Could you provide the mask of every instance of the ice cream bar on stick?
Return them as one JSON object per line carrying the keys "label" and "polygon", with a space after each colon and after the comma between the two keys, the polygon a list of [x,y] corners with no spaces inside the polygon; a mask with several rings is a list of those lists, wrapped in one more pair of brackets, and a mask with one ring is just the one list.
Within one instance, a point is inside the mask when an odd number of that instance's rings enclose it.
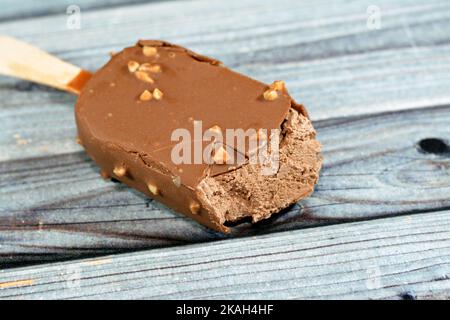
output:
{"label": "ice cream bar on stick", "polygon": [[[14,63],[0,66],[0,72],[49,85],[60,89],[79,94],[75,109],[75,113],[80,142],[90,156],[99,166],[103,177],[116,179],[179,212],[215,230],[226,233],[230,232],[230,226],[242,220],[256,222],[265,219],[311,194],[317,181],[321,165],[320,144],[305,108],[293,100],[282,81],[266,84],[228,69],[218,60],[201,55],[180,46],[157,40],[142,40],[112,56],[110,61],[90,77],[89,73],[12,39],[0,38],[0,47],[7,41],[23,49],[18,60],[14,54],[0,54],[0,59],[5,57]],[[34,55],[47,66],[43,73],[38,62],[35,67],[29,65],[29,58]]]}

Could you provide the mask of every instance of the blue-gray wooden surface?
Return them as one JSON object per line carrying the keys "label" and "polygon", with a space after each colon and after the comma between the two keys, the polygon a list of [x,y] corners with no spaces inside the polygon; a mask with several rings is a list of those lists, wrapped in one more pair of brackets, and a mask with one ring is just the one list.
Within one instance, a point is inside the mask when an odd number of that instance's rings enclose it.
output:
{"label": "blue-gray wooden surface", "polygon": [[[118,1],[78,1],[81,11],[81,30],[67,29],[66,2],[21,2],[0,0],[0,33],[23,39],[83,68],[94,70],[108,60],[108,53],[132,44],[139,38],[165,39],[218,58],[234,69],[266,82],[283,79],[294,97],[307,106],[324,148],[324,166],[316,191],[312,196],[269,220],[254,226],[244,224],[236,227],[232,235],[224,236],[200,226],[122,185],[100,179],[97,169],[75,142],[76,131],[73,116],[74,97],[62,92],[10,78],[0,77],[0,269],[0,297],[59,298],[127,298],[199,297],[252,298],[334,298],[345,297],[368,298],[448,298],[450,294],[450,236],[448,232],[450,199],[450,1],[306,1],[278,0],[274,11],[273,1],[178,1],[145,3]],[[380,29],[367,28],[368,8],[375,5],[380,9]],[[110,254],[114,256],[63,263],[58,261]],[[24,268],[20,265],[52,263]]]}

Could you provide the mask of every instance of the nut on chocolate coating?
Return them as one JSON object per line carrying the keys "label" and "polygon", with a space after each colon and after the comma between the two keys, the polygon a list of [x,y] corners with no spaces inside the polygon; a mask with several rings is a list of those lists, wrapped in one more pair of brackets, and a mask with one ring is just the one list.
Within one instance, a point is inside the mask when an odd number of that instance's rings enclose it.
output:
{"label": "nut on chocolate coating", "polygon": [[217,164],[222,164],[226,163],[229,159],[229,157],[228,153],[223,146],[220,146],[215,152],[213,156],[213,161]]}
{"label": "nut on chocolate coating", "polygon": [[207,130],[218,134],[219,134],[223,133],[222,132],[221,128],[217,125],[215,125],[213,126]]}
{"label": "nut on chocolate coating", "polygon": [[139,71],[143,71],[149,73],[157,73],[161,72],[161,68],[160,65],[156,64],[145,63],[141,65],[140,65],[138,69]]}
{"label": "nut on chocolate coating", "polygon": [[138,79],[145,82],[153,84],[154,82],[154,81],[149,75],[149,74],[143,71],[139,71],[139,70],[134,73],[137,79]]}
{"label": "nut on chocolate coating", "polygon": [[156,195],[160,194],[160,192],[157,186],[151,183],[147,183],[148,190],[154,195]]}
{"label": "nut on chocolate coating", "polygon": [[280,80],[276,80],[278,81],[274,81],[270,86],[270,89],[280,91],[284,91],[285,89],[285,82]]}
{"label": "nut on chocolate coating", "polygon": [[124,166],[120,165],[121,166],[117,166],[113,169],[113,173],[118,177],[122,177],[126,175],[126,168]]}
{"label": "nut on chocolate coating", "polygon": [[153,94],[152,94],[155,99],[157,100],[161,100],[163,96],[163,92],[157,88],[156,87],[153,91]]}
{"label": "nut on chocolate coating", "polygon": [[278,94],[276,90],[270,89],[269,89],[264,92],[263,96],[265,100],[270,101],[276,100],[278,98]]}
{"label": "nut on chocolate coating", "polygon": [[137,71],[139,67],[139,63],[135,61],[131,60],[130,60],[127,65],[128,67],[129,72],[133,73]]}
{"label": "nut on chocolate coating", "polygon": [[198,214],[200,211],[201,207],[199,203],[195,201],[192,201],[189,206],[189,208],[192,214]]}
{"label": "nut on chocolate coating", "polygon": [[143,54],[148,57],[155,56],[157,55],[157,49],[155,47],[147,46],[143,46]]}
{"label": "nut on chocolate coating", "polygon": [[172,181],[176,187],[180,187],[181,185],[181,178],[178,176],[174,176],[173,178],[172,176]]}
{"label": "nut on chocolate coating", "polygon": [[152,99],[152,93],[150,91],[146,90],[144,90],[139,97],[140,100],[143,101],[147,101]]}

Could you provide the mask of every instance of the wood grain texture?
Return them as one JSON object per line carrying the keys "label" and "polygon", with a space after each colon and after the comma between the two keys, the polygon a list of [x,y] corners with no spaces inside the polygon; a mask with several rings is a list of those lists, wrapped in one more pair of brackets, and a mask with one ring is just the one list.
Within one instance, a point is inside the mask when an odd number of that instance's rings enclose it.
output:
{"label": "wood grain texture", "polygon": [[[162,38],[218,58],[238,71],[267,82],[277,79],[286,80],[288,89],[296,99],[306,105],[313,120],[324,119],[449,104],[450,97],[450,3],[446,1],[377,1],[382,13],[380,30],[368,30],[366,8],[374,2],[370,0],[354,2],[339,0],[330,5],[329,1],[304,1],[280,0],[275,11],[262,0],[245,1],[186,1],[137,5],[121,8],[114,8],[83,13],[81,30],[68,30],[63,15],[0,23],[0,32],[29,42],[87,70],[95,70],[108,60],[108,53],[132,44],[139,38]],[[77,151],[74,139],[76,132],[73,117],[74,98],[48,88],[13,79],[0,78],[0,116],[3,126],[0,136],[0,160],[54,155]],[[11,138],[16,132],[34,141],[33,148],[18,148]]]}
{"label": "wood grain texture", "polygon": [[[65,15],[67,7],[71,5],[78,5],[82,11],[92,10],[104,8],[110,8],[125,5],[131,5],[143,2],[143,0],[79,0],[75,1],[69,0],[46,1],[24,0],[20,1],[12,0],[1,0],[2,8],[0,12],[0,22],[14,20],[18,20],[36,17],[52,15]],[[165,1],[163,0],[146,0],[146,2]]]}
{"label": "wood grain texture", "polygon": [[[261,0],[196,1],[138,4],[117,8],[121,0],[92,1],[80,0],[82,11],[81,30],[68,30],[67,15],[53,3],[28,6],[30,10],[22,15],[21,2],[0,11],[0,33],[18,37],[85,69],[95,70],[108,60],[108,53],[132,44],[139,38],[161,38],[189,47],[201,53],[217,57],[236,70],[266,82],[283,78],[294,98],[307,106],[324,147],[324,168],[315,195],[271,219],[252,227],[248,224],[239,225],[230,237],[212,232],[123,186],[99,178],[97,169],[75,142],[76,131],[73,116],[74,97],[48,88],[9,78],[0,78],[0,268],[162,247],[153,250],[29,268],[0,270],[0,298],[383,298],[449,298],[450,220],[450,86],[450,5],[449,1],[385,0],[370,1],[279,0],[276,9]],[[367,26],[367,7],[376,4],[381,10],[381,30],[369,30]],[[425,153],[417,143],[427,138],[437,138],[445,148],[427,147],[432,153]]]}
{"label": "wood grain texture", "polygon": [[[36,261],[62,259],[90,255],[207,241],[227,237],[202,227],[190,220],[170,211],[165,207],[120,184],[102,180],[95,165],[82,151],[65,155],[0,162],[0,253],[2,257],[0,265],[5,266]],[[433,154],[421,151],[417,144],[420,140],[432,137],[450,142],[450,107],[438,107],[424,110],[416,110],[361,117],[330,120],[316,122],[319,138],[323,145],[324,165],[316,191],[312,196],[278,215],[253,227],[246,223],[235,228],[232,237],[253,235],[276,231],[402,214],[406,214],[450,207],[450,153]]]}
{"label": "wood grain texture", "polygon": [[271,299],[349,299],[401,299],[405,297],[421,299],[450,299],[450,210],[429,214],[401,217],[271,234],[255,238],[238,239],[166,249],[159,249],[133,254],[118,255],[69,263],[59,263],[0,272],[0,298],[7,299],[122,299],[215,299]]}

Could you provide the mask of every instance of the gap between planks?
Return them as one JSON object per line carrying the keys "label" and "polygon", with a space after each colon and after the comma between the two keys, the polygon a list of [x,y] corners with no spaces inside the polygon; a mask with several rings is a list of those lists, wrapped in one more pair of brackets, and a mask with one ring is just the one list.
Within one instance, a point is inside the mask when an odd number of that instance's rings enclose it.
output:
{"label": "gap between planks", "polygon": [[252,238],[237,239],[165,249],[157,249],[137,253],[116,255],[108,257],[0,271],[0,299],[55,299],[147,299],[212,299],[277,299],[308,298],[357,299],[450,298],[450,210],[431,214],[423,214],[316,228],[283,232]]}
{"label": "gap between planks", "polygon": [[[71,4],[76,4],[68,1],[62,1],[58,2],[52,1],[44,1],[38,2],[31,0],[23,0],[19,2],[15,0],[3,0],[2,6],[3,6],[2,10],[0,13],[0,23],[10,22],[18,20],[42,18],[57,15],[67,15],[67,10]],[[81,9],[81,12],[85,12],[104,9],[110,9],[124,6],[128,6],[151,2],[155,2],[164,1],[164,0],[89,0],[77,0],[76,5]]]}
{"label": "gap between planks", "polygon": [[[1,181],[0,203],[8,204],[0,212],[0,220],[3,242],[0,252],[3,257],[3,266],[57,259],[77,258],[88,255],[144,249],[223,239],[229,237],[211,231],[183,217],[123,186],[102,181],[98,175],[98,170],[83,152],[40,159],[32,159],[0,163]],[[269,220],[252,227],[247,224],[237,227],[231,237],[259,235],[271,232],[383,217],[441,210],[450,206],[450,155],[420,152],[416,143],[422,139],[433,137],[450,140],[450,106],[432,108],[316,122],[319,130],[319,139],[323,142],[325,162],[316,192],[309,198]],[[13,196],[16,202],[7,202]]]}

